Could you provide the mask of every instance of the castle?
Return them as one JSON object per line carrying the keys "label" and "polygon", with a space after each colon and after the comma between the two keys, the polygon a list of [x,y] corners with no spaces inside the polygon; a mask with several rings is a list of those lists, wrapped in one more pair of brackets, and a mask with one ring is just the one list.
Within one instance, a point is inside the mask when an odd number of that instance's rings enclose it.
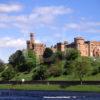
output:
{"label": "castle", "polygon": [[[69,44],[66,40],[64,43],[60,43],[62,42],[56,44],[55,46],[51,46],[51,49],[54,51],[52,52],[60,51],[64,52],[67,48],[74,48],[80,51],[81,56],[87,56],[96,57],[100,57],[100,42],[94,41],[85,41],[84,38],[80,37],[76,37],[75,39],[74,37],[74,42],[73,42]],[[30,40],[27,41],[27,49],[30,49],[34,51],[38,57],[41,57],[43,54],[46,47],[44,44],[40,43],[35,43],[34,34],[32,33],[30,33]]]}
{"label": "castle", "polygon": [[27,41],[27,49],[29,50],[33,50],[37,56],[37,57],[41,58],[43,54],[45,49],[45,45],[41,43],[35,43],[34,33],[30,33],[30,40]]}

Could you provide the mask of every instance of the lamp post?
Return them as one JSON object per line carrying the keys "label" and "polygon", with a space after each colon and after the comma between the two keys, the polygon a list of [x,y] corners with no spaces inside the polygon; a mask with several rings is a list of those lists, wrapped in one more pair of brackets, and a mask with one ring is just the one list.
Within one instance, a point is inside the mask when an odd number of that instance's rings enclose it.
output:
{"label": "lamp post", "polygon": [[25,79],[20,80],[22,81],[22,85],[25,81]]}

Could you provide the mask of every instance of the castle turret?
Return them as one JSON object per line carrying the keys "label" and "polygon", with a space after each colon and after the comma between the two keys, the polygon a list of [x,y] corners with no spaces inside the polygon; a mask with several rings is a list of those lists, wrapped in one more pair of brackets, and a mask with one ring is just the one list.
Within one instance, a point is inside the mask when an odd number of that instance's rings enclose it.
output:
{"label": "castle turret", "polygon": [[83,46],[85,41],[84,40],[82,37],[77,37],[73,39],[75,40],[74,41],[77,49],[80,50],[82,46]]}
{"label": "castle turret", "polygon": [[65,47],[64,43],[60,43],[62,42],[58,43],[57,44],[57,51],[61,51],[64,52],[65,51]]}
{"label": "castle turret", "polygon": [[34,33],[30,33],[30,41],[33,45],[35,41],[34,40]]}
{"label": "castle turret", "polygon": [[85,40],[81,37],[76,37],[75,39],[74,37],[75,47],[76,49],[80,51],[81,56],[86,56],[87,55],[86,51],[87,53],[85,46]]}

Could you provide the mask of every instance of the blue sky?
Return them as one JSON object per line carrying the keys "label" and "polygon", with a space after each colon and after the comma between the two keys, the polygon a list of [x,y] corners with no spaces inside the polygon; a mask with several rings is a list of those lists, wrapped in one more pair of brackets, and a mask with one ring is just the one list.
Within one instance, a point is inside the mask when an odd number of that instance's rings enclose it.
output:
{"label": "blue sky", "polygon": [[14,52],[19,49],[25,49],[26,47],[26,40],[29,39],[29,34],[30,32],[34,32],[35,34],[36,42],[42,42],[49,46],[58,42],[66,40],[67,41],[72,42],[74,37],[81,36],[88,40],[92,41],[93,40],[99,41],[100,39],[100,0],[0,0],[0,58],[7,62],[8,59],[10,55]]}

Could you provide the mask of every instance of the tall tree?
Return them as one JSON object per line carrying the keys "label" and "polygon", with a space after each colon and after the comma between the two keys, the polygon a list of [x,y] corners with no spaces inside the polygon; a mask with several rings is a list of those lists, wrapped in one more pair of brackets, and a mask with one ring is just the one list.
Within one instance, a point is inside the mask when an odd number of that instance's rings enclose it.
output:
{"label": "tall tree", "polygon": [[0,58],[0,72],[3,71],[5,63],[4,65],[4,63]]}
{"label": "tall tree", "polygon": [[11,64],[17,71],[18,69],[18,67],[24,65],[25,61],[25,58],[22,51],[21,50],[17,50],[16,52],[9,57],[9,64]]}
{"label": "tall tree", "polygon": [[63,60],[64,60],[65,56],[64,58],[64,52],[58,51],[55,53],[56,59]]}
{"label": "tall tree", "polygon": [[83,81],[83,77],[87,75],[87,73],[88,75],[91,70],[91,63],[89,58],[87,57],[81,57],[77,59],[76,60],[74,64],[74,68],[75,70],[74,71],[75,75],[79,77],[81,83],[81,85]]}
{"label": "tall tree", "polygon": [[27,61],[29,64],[30,62],[32,66],[35,67],[36,67],[37,60],[35,52],[31,51],[33,50],[28,50],[28,55],[27,59],[28,57]]}
{"label": "tall tree", "polygon": [[71,48],[70,48],[66,50],[66,60],[71,60],[69,61],[74,60],[80,56],[80,52],[78,50]]}
{"label": "tall tree", "polygon": [[53,57],[54,59],[53,52],[50,48],[46,48],[43,55],[44,63],[49,64],[53,63],[54,60]]}
{"label": "tall tree", "polygon": [[80,58],[80,54],[78,50],[71,48],[70,48],[66,50],[65,61],[64,70],[64,74],[69,74],[73,73],[73,68],[74,62],[79,56]]}
{"label": "tall tree", "polygon": [[40,65],[38,66],[33,70],[33,74],[32,79],[35,80],[44,80],[45,79],[47,75],[46,74],[47,69],[46,66]]}

